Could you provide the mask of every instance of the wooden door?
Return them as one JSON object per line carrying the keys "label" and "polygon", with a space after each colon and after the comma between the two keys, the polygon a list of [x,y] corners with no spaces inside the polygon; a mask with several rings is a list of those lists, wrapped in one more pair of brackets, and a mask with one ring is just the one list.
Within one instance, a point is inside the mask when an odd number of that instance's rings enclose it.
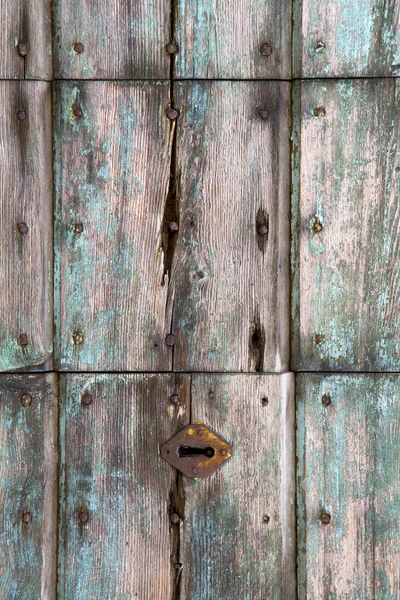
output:
{"label": "wooden door", "polygon": [[[262,2],[89,2],[76,3],[20,0],[1,3],[0,99],[0,221],[2,228],[0,263],[0,599],[11,600],[340,600],[399,600],[399,500],[400,254],[398,48],[397,2],[266,0]],[[207,478],[201,475],[206,455],[217,467]],[[174,460],[166,460],[165,443],[175,441]],[[212,446],[201,445],[204,433]]]}

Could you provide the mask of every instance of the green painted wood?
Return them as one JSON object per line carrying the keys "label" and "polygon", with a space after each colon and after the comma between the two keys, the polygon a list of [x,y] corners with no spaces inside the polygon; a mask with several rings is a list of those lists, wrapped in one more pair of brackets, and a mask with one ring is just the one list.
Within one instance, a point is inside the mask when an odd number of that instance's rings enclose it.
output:
{"label": "green painted wood", "polygon": [[[293,187],[293,369],[298,370],[400,371],[400,215],[398,199],[400,190],[400,156],[398,151],[400,106],[398,81],[388,79],[380,80],[303,82],[295,86],[294,94]],[[324,108],[325,116],[315,117],[314,108],[321,113]]]}
{"label": "green painted wood", "polygon": [[[6,600],[56,600],[57,508],[58,416],[57,383],[55,374],[39,375],[4,375],[0,376],[0,573],[0,596]],[[28,397],[28,401],[23,405],[20,399]]]}
{"label": "green painted wood", "polygon": [[[62,370],[97,370],[102,371],[169,370],[172,363],[172,349],[164,341],[170,332],[170,292],[164,276],[164,216],[169,190],[171,151],[174,124],[164,115],[170,99],[168,83],[62,82],[56,85],[55,106],[56,238],[56,321],[57,367]],[[82,117],[75,117],[73,110],[82,110]],[[77,334],[82,334],[82,338],[73,338]]]}
{"label": "green painted wood", "polygon": [[293,599],[295,595],[295,471],[294,374],[274,375],[193,375],[192,391],[192,422],[205,422],[233,444],[232,459],[206,480],[182,478],[185,503],[180,552],[182,567],[180,599],[185,600],[234,599],[270,600]]}
{"label": "green painted wood", "polygon": [[170,71],[170,57],[165,48],[170,39],[170,3],[159,0],[142,0],[135,2],[128,0],[103,0],[95,2],[88,0],[77,1],[57,0],[55,6],[55,70],[57,78],[64,79],[168,79]]}
{"label": "green painted wood", "polygon": [[[36,79],[51,80],[53,75],[52,54],[52,23],[51,0],[13,0],[0,2],[0,20],[1,24],[0,33],[0,79]],[[23,53],[21,55],[19,44],[25,45],[21,49]]]}
{"label": "green painted wood", "polygon": [[[62,459],[60,501],[59,596],[60,600],[86,600],[98,598],[166,600],[173,597],[174,581],[177,571],[174,567],[174,556],[176,549],[177,526],[170,523],[169,510],[177,508],[173,503],[177,493],[177,472],[160,457],[159,447],[181,428],[189,423],[190,377],[170,374],[146,375],[69,374],[61,376],[61,393],[62,403],[60,433]],[[176,392],[179,397],[179,405],[172,404],[169,397]],[[81,511],[87,511],[88,519],[85,523],[81,521]],[[85,399],[91,395],[91,404]]]}
{"label": "green painted wood", "polygon": [[[181,113],[177,124],[175,173],[176,199],[179,215],[179,230],[173,255],[170,284],[174,300],[172,330],[176,337],[173,366],[176,371],[285,371],[289,366],[289,266],[290,84],[275,82],[180,82],[174,84],[175,105]],[[267,234],[261,235],[258,228],[263,225],[267,227]],[[268,111],[267,118],[261,118],[260,111]]]}
{"label": "green painted wood", "polygon": [[[399,600],[400,548],[398,531],[400,494],[400,424],[399,419],[400,397],[400,377],[395,375],[337,375],[306,374],[297,376],[298,530],[298,584],[299,600],[328,598],[332,600]],[[321,513],[331,514],[330,524],[321,524]],[[331,404],[324,407],[321,397],[330,395]]]}
{"label": "green painted wood", "polygon": [[[290,1],[269,0],[262,2],[253,2],[249,0],[238,2],[206,0],[179,0],[175,5],[175,37],[179,50],[175,57],[175,76],[179,78],[210,79],[289,79],[291,75],[291,18],[292,5]],[[272,50],[261,54],[260,49],[265,43]]]}
{"label": "green painted wood", "polygon": [[2,109],[0,124],[1,153],[0,162],[0,228],[2,232],[0,262],[0,371],[25,370],[44,370],[52,368],[53,333],[53,235],[52,158],[51,83],[33,82],[1,81],[0,86],[0,101]]}
{"label": "green painted wood", "polygon": [[293,67],[295,77],[361,77],[398,76],[400,72],[400,47],[399,6],[397,1],[391,0],[384,2],[380,0],[321,0],[316,3],[312,0],[294,0]]}

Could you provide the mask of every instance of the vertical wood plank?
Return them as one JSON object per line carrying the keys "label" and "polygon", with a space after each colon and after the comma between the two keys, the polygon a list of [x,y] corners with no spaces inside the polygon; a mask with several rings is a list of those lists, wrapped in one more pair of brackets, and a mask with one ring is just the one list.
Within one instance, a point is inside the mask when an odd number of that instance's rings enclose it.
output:
{"label": "vertical wood plank", "polygon": [[18,82],[2,81],[0,85],[0,99],[2,110],[0,126],[0,227],[2,234],[0,261],[0,370],[44,370],[52,368],[53,308],[53,238],[52,157],[51,84],[43,82]]}
{"label": "vertical wood plank", "polygon": [[317,4],[311,0],[294,0],[293,68],[295,77],[359,77],[400,76],[400,49],[399,6],[397,0],[386,2],[378,0],[320,0]]}
{"label": "vertical wood plank", "polygon": [[166,50],[166,45],[170,40],[170,3],[159,0],[142,0],[138,2],[127,0],[104,0],[97,2],[86,0],[80,2],[64,0],[57,0],[56,5],[55,34],[55,68],[56,76],[61,79],[168,79],[170,72],[170,56]]}
{"label": "vertical wood plank", "polygon": [[52,63],[52,17],[50,0],[15,0],[0,2],[0,20],[1,24],[0,33],[0,79],[34,79],[51,80],[53,72]]}
{"label": "vertical wood plank", "polygon": [[175,75],[179,78],[210,79],[290,79],[291,73],[291,1],[268,0],[262,3],[249,0],[240,2],[205,0],[180,0],[176,3],[175,14],[175,37],[180,51],[175,55]]}
{"label": "vertical wood plank", "polygon": [[[189,413],[190,376],[160,375],[62,375],[63,402],[62,421],[60,433],[65,477],[61,487],[61,499],[60,546],[59,596],[62,600],[102,598],[134,598],[160,600],[172,598],[173,581],[170,555],[173,551],[174,526],[170,525],[169,511],[176,486],[176,471],[161,459],[159,449],[177,430],[186,425]],[[180,400],[178,405],[171,404],[170,397],[176,392]],[[82,519],[83,511],[88,515],[87,520]],[[87,399],[90,394],[91,404]]]}
{"label": "vertical wood plank", "polygon": [[183,82],[174,84],[175,104],[182,112],[178,120],[176,146],[176,184],[180,226],[172,263],[171,285],[174,293],[172,330],[176,338],[174,353],[174,370],[219,371],[282,371],[287,369],[289,348],[289,221],[290,85],[286,83],[265,82]]}
{"label": "vertical wood plank", "polygon": [[380,80],[303,82],[295,87],[294,124],[293,264],[294,272],[293,310],[294,322],[293,365],[295,369],[312,370],[398,371],[400,366],[400,215],[398,199],[400,190],[399,120],[400,106],[397,80]]}
{"label": "vertical wood plank", "polygon": [[169,85],[160,83],[62,82],[56,86],[56,125],[57,137],[55,149],[56,191],[56,285],[57,363],[60,370],[170,370],[173,350],[164,342],[170,331],[169,289],[164,276],[164,216],[169,188],[172,135],[174,126],[164,113],[169,101]]}
{"label": "vertical wood plank", "polygon": [[[369,599],[395,600],[399,598],[400,550],[398,531],[400,495],[400,424],[399,419],[400,397],[400,377],[393,375],[328,375],[306,374],[297,377],[298,519],[299,600],[328,598],[332,600]],[[330,514],[330,522],[325,524],[321,522],[321,514]],[[324,406],[321,399],[329,394],[331,404]]]}
{"label": "vertical wood plank", "polygon": [[8,600],[56,600],[57,506],[58,418],[57,384],[56,374],[41,375],[0,375],[0,564],[0,595]]}
{"label": "vertical wood plank", "polygon": [[248,598],[254,600],[295,598],[295,545],[294,380],[292,374],[255,376],[249,375],[193,375],[192,396],[192,422],[204,422],[233,444],[233,455],[230,461],[206,480],[184,479],[185,511],[181,540],[181,558],[182,566],[181,599],[206,600],[213,598]]}

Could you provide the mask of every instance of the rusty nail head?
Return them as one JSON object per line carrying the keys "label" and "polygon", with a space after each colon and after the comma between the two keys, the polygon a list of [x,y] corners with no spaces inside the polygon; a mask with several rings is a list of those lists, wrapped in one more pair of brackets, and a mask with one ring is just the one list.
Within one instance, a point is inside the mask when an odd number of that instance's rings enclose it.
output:
{"label": "rusty nail head", "polygon": [[314,117],[319,118],[320,118],[326,115],[326,111],[324,107],[322,106],[316,106],[315,108],[314,106],[313,113]]}
{"label": "rusty nail head", "polygon": [[174,335],[170,334],[166,336],[166,344],[169,346],[174,346],[176,340]]}
{"label": "rusty nail head", "polygon": [[29,339],[27,335],[28,334],[21,334],[19,337],[18,341],[21,346],[27,346],[29,343]]}
{"label": "rusty nail head", "polygon": [[93,400],[92,397],[89,393],[85,392],[82,396],[82,397],[81,401],[84,406],[90,406]]}
{"label": "rusty nail head", "polygon": [[263,516],[263,522],[265,523],[269,523],[270,519],[270,517],[266,514],[264,515]]}
{"label": "rusty nail head", "polygon": [[268,232],[268,227],[265,225],[260,225],[258,228],[258,233],[263,236],[267,234]]}
{"label": "rusty nail head", "polygon": [[331,398],[329,393],[324,393],[322,397],[322,404],[326,407],[330,405],[331,403]]}
{"label": "rusty nail head", "polygon": [[29,228],[27,224],[22,222],[23,223],[18,223],[17,227],[19,232],[24,235],[25,234],[27,234],[29,230]]}
{"label": "rusty nail head", "polygon": [[82,117],[83,113],[81,109],[79,107],[75,107],[73,110],[73,112],[74,116],[79,118]]}
{"label": "rusty nail head", "polygon": [[83,343],[84,339],[82,332],[77,332],[73,334],[73,342],[75,345],[79,345]]}
{"label": "rusty nail head", "polygon": [[169,54],[173,54],[178,52],[178,48],[175,42],[173,40],[166,45],[166,49]]}
{"label": "rusty nail head", "polygon": [[326,47],[323,41],[319,40],[314,45],[314,49],[316,53],[323,53],[326,49]]}
{"label": "rusty nail head", "polygon": [[172,221],[169,225],[169,228],[171,232],[175,232],[179,230],[179,227],[177,223]]}
{"label": "rusty nail head", "polygon": [[313,228],[314,232],[318,233],[323,230],[323,226],[319,218],[317,217],[314,218]]}
{"label": "rusty nail head", "polygon": [[179,403],[179,396],[177,394],[173,394],[170,398],[170,402],[175,405]]}
{"label": "rusty nail head", "polygon": [[322,513],[320,518],[322,523],[323,524],[325,525],[330,523],[331,519],[331,515],[328,513]]}
{"label": "rusty nail head", "polygon": [[321,334],[316,334],[314,339],[316,344],[319,345],[321,345],[322,344],[324,340],[324,336]]}
{"label": "rusty nail head", "polygon": [[26,118],[26,114],[25,110],[22,109],[17,112],[17,118],[22,121],[23,120]]}
{"label": "rusty nail head", "polygon": [[31,513],[27,512],[25,513],[24,513],[22,518],[24,523],[30,523],[32,521],[32,517]]}
{"label": "rusty nail head", "polygon": [[178,524],[180,522],[180,518],[178,514],[173,512],[170,515],[170,519],[171,523],[176,524]]}
{"label": "rusty nail head", "polygon": [[75,223],[74,228],[75,233],[82,233],[84,228],[83,223]]}
{"label": "rusty nail head", "polygon": [[88,521],[89,517],[88,511],[84,510],[82,511],[81,511],[79,515],[79,519],[82,523],[86,523]]}
{"label": "rusty nail head", "polygon": [[166,112],[167,117],[171,120],[176,120],[179,115],[178,111],[174,108],[173,107],[169,107]]}
{"label": "rusty nail head", "polygon": [[267,56],[271,55],[272,51],[272,47],[267,43],[263,43],[260,48],[260,51],[261,55],[266,56]]}
{"label": "rusty nail head", "polygon": [[78,42],[74,44],[73,48],[75,52],[79,54],[83,52],[84,51],[84,47],[82,43]]}
{"label": "rusty nail head", "polygon": [[25,407],[30,406],[32,402],[32,397],[30,394],[26,393],[23,393],[20,400],[21,401],[21,405]]}
{"label": "rusty nail head", "polygon": [[20,55],[20,56],[24,57],[28,54],[28,50],[26,44],[24,43],[19,43],[18,46],[18,51]]}
{"label": "rusty nail head", "polygon": [[260,109],[259,112],[260,117],[263,119],[267,119],[269,116],[269,111],[266,109]]}

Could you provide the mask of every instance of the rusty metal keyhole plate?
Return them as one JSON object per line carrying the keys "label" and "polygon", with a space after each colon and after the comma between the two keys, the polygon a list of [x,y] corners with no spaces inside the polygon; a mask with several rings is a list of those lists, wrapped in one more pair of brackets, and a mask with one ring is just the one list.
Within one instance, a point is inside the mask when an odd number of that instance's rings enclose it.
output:
{"label": "rusty metal keyhole plate", "polygon": [[161,456],[172,465],[188,477],[197,478],[203,478],[207,477],[216,470],[232,456],[232,448],[230,444],[218,434],[203,424],[191,424],[179,432],[161,447]]}

